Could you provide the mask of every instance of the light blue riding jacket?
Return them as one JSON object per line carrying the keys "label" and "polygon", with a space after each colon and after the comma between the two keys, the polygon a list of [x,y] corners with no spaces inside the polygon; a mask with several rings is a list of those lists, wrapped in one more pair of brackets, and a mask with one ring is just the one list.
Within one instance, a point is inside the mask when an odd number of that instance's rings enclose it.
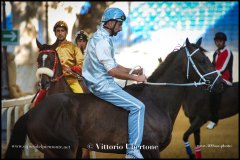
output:
{"label": "light blue riding jacket", "polygon": [[90,39],[87,45],[86,49],[86,53],[84,58],[82,74],[84,81],[88,88],[91,92],[96,92],[94,91],[100,92],[111,91],[119,87],[112,76],[108,75],[108,73],[107,72],[113,68],[117,67],[118,64],[117,64],[114,56],[115,52],[113,46],[112,40],[109,35],[109,32],[108,32],[101,26],[93,35]]}

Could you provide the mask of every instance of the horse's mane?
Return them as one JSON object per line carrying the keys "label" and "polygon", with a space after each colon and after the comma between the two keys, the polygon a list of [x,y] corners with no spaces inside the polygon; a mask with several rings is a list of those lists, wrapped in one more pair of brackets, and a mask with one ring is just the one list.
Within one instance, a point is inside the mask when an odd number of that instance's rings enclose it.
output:
{"label": "horse's mane", "polygon": [[166,58],[154,71],[150,77],[149,77],[147,81],[150,82],[156,82],[156,81],[159,77],[160,76],[162,75],[165,70],[166,67],[167,69],[169,65],[172,65],[172,61],[174,60],[175,56],[175,54],[179,54],[177,53],[179,52],[185,47],[181,46],[182,47],[176,50],[174,49]]}
{"label": "horse's mane", "polygon": [[[166,68],[170,65],[171,65],[173,60],[175,56],[174,55],[183,50],[184,47],[185,49],[185,45],[180,46],[182,45],[175,47],[174,49],[166,58],[161,64],[162,65],[159,65],[148,79],[149,82],[156,82],[157,78],[162,75],[165,70],[165,68]],[[200,49],[200,51],[205,52],[207,52],[207,50],[206,50],[200,46],[200,47],[193,43],[190,44],[195,47]],[[177,48],[178,47],[180,48]]]}
{"label": "horse's mane", "polygon": [[[172,64],[171,62],[174,60],[175,56],[175,54],[178,54],[183,47],[184,46],[180,46],[180,48],[176,49],[176,48],[171,52],[161,64],[161,65],[158,66],[152,74],[147,80],[149,82],[156,82],[156,81],[159,77],[160,76],[162,75],[165,70],[168,66]],[[139,84],[132,84],[125,87],[126,90],[138,91],[142,91],[142,90],[145,86],[144,82]]]}

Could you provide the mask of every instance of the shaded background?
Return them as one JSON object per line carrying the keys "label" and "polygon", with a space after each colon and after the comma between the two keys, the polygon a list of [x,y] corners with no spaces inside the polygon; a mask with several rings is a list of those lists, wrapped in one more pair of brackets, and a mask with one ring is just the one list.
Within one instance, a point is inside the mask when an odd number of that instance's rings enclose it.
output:
{"label": "shaded background", "polygon": [[[234,56],[233,73],[233,81],[238,81],[239,71],[238,69],[239,65],[238,57],[239,53],[239,5],[238,1],[184,2],[117,2],[113,1],[97,2],[79,1],[81,2],[46,2],[48,1],[32,2],[17,1],[15,2],[5,1],[5,6],[1,0],[1,29],[4,28],[3,8],[5,7],[6,13],[6,29],[14,29],[19,30],[20,36],[20,40],[19,45],[8,45],[7,48],[6,58],[2,57],[1,62],[7,62],[8,67],[2,67],[1,71],[9,76],[8,83],[11,95],[4,98],[15,98],[23,96],[27,94],[33,94],[37,91],[35,73],[37,69],[37,63],[38,49],[35,41],[37,37],[41,43],[53,44],[56,39],[53,30],[53,26],[57,21],[62,20],[67,22],[69,30],[67,40],[74,42],[75,33],[82,29],[86,30],[90,35],[96,31],[99,26],[102,14],[107,7],[119,7],[125,12],[127,19],[123,26],[123,30],[117,36],[113,37],[114,44],[116,48],[116,58],[119,63],[130,68],[140,64],[145,70],[147,77],[151,74],[158,64],[158,58],[160,57],[164,60],[167,55],[176,47],[183,46],[187,36],[191,42],[195,43],[199,37],[203,37],[202,46],[209,51],[205,54],[211,59],[216,47],[213,40],[215,33],[219,31],[225,32],[228,38],[227,45],[232,51]],[[238,158],[238,115],[227,121],[225,125],[220,126],[212,132],[207,132],[205,128],[204,134],[203,143],[228,143],[222,140],[229,140],[232,145],[231,152],[228,149],[222,150],[216,148],[207,153],[209,158],[221,158],[223,154],[227,158]],[[178,117],[179,121],[174,125],[179,127],[172,132],[175,138],[167,149],[166,157],[173,158],[175,157],[180,158],[186,156],[184,150],[178,150],[177,148],[185,148],[181,143],[183,127],[187,127],[187,122],[181,112]],[[119,84],[123,85],[124,81],[118,80]],[[1,46],[1,52],[3,55],[3,46]],[[5,75],[2,74],[2,80]],[[205,142],[204,138],[208,138]],[[231,126],[233,128],[226,128]],[[4,85],[2,84],[2,90]]]}

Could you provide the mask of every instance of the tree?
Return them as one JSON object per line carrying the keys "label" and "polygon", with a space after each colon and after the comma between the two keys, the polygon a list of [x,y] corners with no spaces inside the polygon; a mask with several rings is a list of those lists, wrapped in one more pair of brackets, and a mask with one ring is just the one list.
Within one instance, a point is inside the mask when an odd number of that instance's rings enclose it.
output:
{"label": "tree", "polygon": [[105,9],[115,2],[103,2],[105,1],[96,2],[92,1],[91,3],[90,1],[91,6],[87,13],[82,15],[78,14],[77,16],[77,20],[73,28],[72,37],[74,37],[76,32],[82,29],[91,34],[92,33],[96,31],[98,26],[99,26],[102,15]]}

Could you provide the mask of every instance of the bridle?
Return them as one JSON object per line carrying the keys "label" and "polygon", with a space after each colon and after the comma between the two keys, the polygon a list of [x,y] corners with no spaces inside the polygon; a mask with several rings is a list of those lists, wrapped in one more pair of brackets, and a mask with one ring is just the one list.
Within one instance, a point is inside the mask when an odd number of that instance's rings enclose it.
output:
{"label": "bridle", "polygon": [[[217,70],[203,75],[200,73],[193,60],[192,61],[192,56],[200,50],[199,48],[198,48],[190,54],[190,53],[186,46],[185,48],[185,52],[187,57],[187,71],[186,76],[188,80],[189,76],[189,66],[190,62],[195,71],[199,76],[200,78],[199,82],[189,83],[180,84],[178,83],[160,83],[144,82],[144,84],[153,85],[161,85],[178,86],[194,86],[196,87],[202,85],[206,85],[208,86],[208,90],[211,91],[217,80],[220,76],[221,75],[219,71],[217,71]],[[209,75],[213,74],[216,73],[218,74],[216,78],[215,79],[211,85],[210,81],[205,79],[205,77]],[[133,67],[129,73],[131,75],[135,68],[139,67],[142,68],[139,66],[135,66],[134,69]],[[125,86],[127,85],[127,79],[126,81]]]}
{"label": "bridle", "polygon": [[[54,78],[54,77],[56,73],[56,68],[58,64],[57,52],[54,50],[48,49],[50,50],[41,50],[40,53],[54,53],[54,64],[52,70],[44,66],[44,64],[46,57],[42,57],[43,59],[43,67],[39,68],[38,69],[36,72],[37,80],[38,78],[40,89],[42,86],[41,82],[42,74],[45,74],[49,76],[50,78],[51,76],[51,82],[56,82],[60,80],[64,75],[65,74],[61,74],[61,75]],[[47,90],[50,88],[48,87],[45,89]]]}
{"label": "bridle", "polygon": [[[185,52],[186,50],[185,54],[186,52],[188,60],[187,67],[187,74],[186,76],[188,80],[189,76],[189,62],[191,62],[192,66],[196,72],[199,76],[200,78],[199,82],[204,81],[202,82],[206,85],[208,85],[208,89],[211,91],[217,80],[220,76],[221,75],[219,71],[217,70],[213,71],[203,75],[200,73],[192,59],[192,56],[200,50],[199,48],[194,51],[190,54],[188,49],[187,48],[186,46],[185,48]],[[215,74],[213,73],[217,73],[217,77],[215,79],[212,83],[211,85],[210,81],[205,79],[204,77],[209,76],[207,75]]]}

